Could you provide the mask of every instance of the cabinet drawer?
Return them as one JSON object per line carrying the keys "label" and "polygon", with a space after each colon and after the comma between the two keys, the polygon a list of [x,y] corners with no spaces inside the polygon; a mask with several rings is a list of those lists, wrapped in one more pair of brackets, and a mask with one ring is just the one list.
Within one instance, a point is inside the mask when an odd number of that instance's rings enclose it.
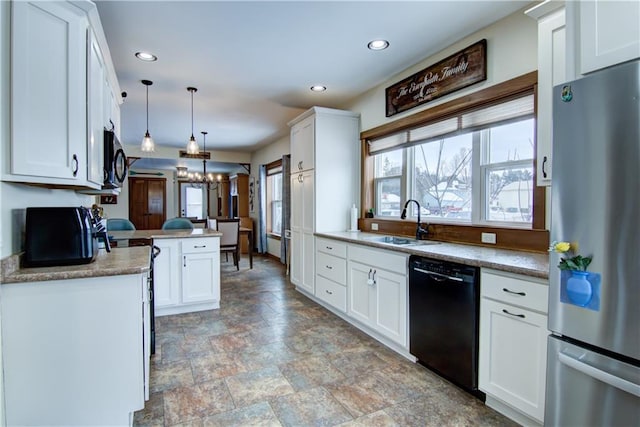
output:
{"label": "cabinet drawer", "polygon": [[316,296],[342,312],[346,312],[346,287],[318,275],[316,278]]}
{"label": "cabinet drawer", "polygon": [[544,280],[514,275],[507,273],[481,270],[481,296],[544,313],[547,313],[548,307],[548,286]]}
{"label": "cabinet drawer", "polygon": [[187,238],[181,240],[181,247],[182,253],[188,253],[211,252],[215,252],[219,251],[219,239],[215,238]]}
{"label": "cabinet drawer", "polygon": [[370,249],[359,245],[349,245],[349,260],[356,261],[368,265],[373,265],[379,268],[394,272],[406,276],[408,267],[408,255],[402,255],[390,251]]}
{"label": "cabinet drawer", "polygon": [[341,242],[334,240],[322,238],[316,238],[316,249],[321,252],[333,255],[339,257],[346,258],[347,247],[346,243]]}
{"label": "cabinet drawer", "polygon": [[322,252],[316,252],[316,273],[342,285],[346,286],[346,259],[326,254]]}

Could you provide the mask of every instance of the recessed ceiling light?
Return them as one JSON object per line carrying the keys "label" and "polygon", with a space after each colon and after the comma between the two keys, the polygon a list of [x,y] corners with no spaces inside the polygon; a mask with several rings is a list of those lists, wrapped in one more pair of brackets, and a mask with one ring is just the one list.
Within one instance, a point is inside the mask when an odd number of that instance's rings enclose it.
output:
{"label": "recessed ceiling light", "polygon": [[313,85],[315,86],[311,86],[310,90],[316,92],[322,92],[326,90],[327,89],[325,86],[321,85]]}
{"label": "recessed ceiling light", "polygon": [[389,45],[389,42],[385,40],[372,40],[367,45],[370,50],[382,50],[386,49]]}
{"label": "recessed ceiling light", "polygon": [[146,52],[138,52],[134,54],[137,58],[143,61],[152,62],[156,61],[159,58],[153,54]]}

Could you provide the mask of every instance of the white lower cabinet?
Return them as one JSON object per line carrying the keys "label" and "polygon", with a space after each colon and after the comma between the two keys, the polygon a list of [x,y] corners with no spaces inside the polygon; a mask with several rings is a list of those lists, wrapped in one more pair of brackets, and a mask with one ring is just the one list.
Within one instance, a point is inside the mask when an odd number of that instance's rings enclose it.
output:
{"label": "white lower cabinet", "polygon": [[219,281],[216,276],[220,269],[219,265],[220,261],[219,252],[210,252],[206,253],[191,253],[183,254],[182,283],[182,302],[186,303],[199,302],[214,300],[219,300]]}
{"label": "white lower cabinet", "polygon": [[135,411],[142,409],[148,388],[148,311],[145,304],[148,300],[147,273],[136,274],[9,284],[2,284],[2,343],[6,425],[129,425]]}
{"label": "white lower cabinet", "polygon": [[347,309],[346,305],[347,295],[346,287],[323,277],[318,275],[316,278],[316,297],[320,299],[336,309],[344,313]]}
{"label": "white lower cabinet", "polygon": [[154,244],[162,250],[154,262],[155,314],[158,316],[219,308],[220,296],[220,254],[218,237],[207,237],[205,238],[161,239],[154,240]]}
{"label": "white lower cabinet", "polygon": [[316,238],[316,249],[315,270],[316,274],[315,283],[315,296],[341,312],[345,313],[347,309],[346,305],[347,297],[347,277],[346,244],[321,238]]}
{"label": "white lower cabinet", "polygon": [[387,251],[369,249],[358,245],[348,245],[348,305],[347,314],[351,317],[380,334],[405,348],[407,347],[407,257]]}
{"label": "white lower cabinet", "polygon": [[180,247],[178,239],[156,239],[153,244],[161,250],[154,262],[154,293],[155,309],[158,310],[167,307],[175,306],[179,304],[180,300],[179,290],[180,286],[180,269],[178,268],[180,261]]}
{"label": "white lower cabinet", "polygon": [[[543,423],[544,415],[547,335],[547,304],[548,288],[544,281],[507,273],[482,270],[481,277],[479,382],[480,389],[487,394],[487,405],[492,406],[492,401],[496,401],[499,405],[496,409],[502,412],[503,405],[518,412],[515,418],[513,413],[504,413],[522,424]],[[525,415],[517,418],[518,413]]]}

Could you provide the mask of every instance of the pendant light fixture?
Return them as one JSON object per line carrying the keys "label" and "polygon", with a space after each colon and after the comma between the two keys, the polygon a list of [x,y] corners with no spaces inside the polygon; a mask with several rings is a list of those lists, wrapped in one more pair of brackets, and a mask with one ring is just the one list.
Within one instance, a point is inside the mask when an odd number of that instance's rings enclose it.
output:
{"label": "pendant light fixture", "polygon": [[199,147],[193,133],[193,95],[198,89],[194,87],[188,87],[187,89],[191,94],[191,132],[192,130],[191,136],[188,142],[186,150],[188,154],[199,154]]}
{"label": "pendant light fixture", "polygon": [[148,96],[148,92],[149,86],[153,84],[153,82],[149,80],[143,80],[141,81],[146,87],[146,132],[142,140],[141,147],[141,152],[151,152],[155,151],[155,144],[148,130],[149,126],[149,111],[148,107],[149,105]]}
{"label": "pendant light fixture", "polygon": [[214,190],[218,188],[217,186],[213,186],[214,183],[220,184],[221,179],[221,175],[214,176],[211,172],[207,173],[206,158],[206,137],[209,132],[201,131],[203,138],[203,153],[202,160],[203,164],[202,173],[198,172],[189,172],[187,168],[180,166],[176,168],[178,178],[186,178],[193,188],[200,188],[205,187],[209,190]]}

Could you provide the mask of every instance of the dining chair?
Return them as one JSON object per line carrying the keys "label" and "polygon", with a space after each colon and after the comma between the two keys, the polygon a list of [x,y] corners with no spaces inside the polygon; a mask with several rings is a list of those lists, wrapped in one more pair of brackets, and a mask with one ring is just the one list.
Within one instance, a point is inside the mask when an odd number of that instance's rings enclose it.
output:
{"label": "dining chair", "polygon": [[108,218],[107,221],[107,231],[114,231],[131,230],[135,231],[136,229],[135,225],[129,220],[124,218]]}
{"label": "dining chair", "polygon": [[217,230],[222,233],[220,240],[220,251],[225,254],[228,261],[228,254],[232,252],[234,264],[239,271],[239,237],[240,219],[217,219]]}
{"label": "dining chair", "polygon": [[185,218],[177,217],[178,218],[173,218],[165,221],[162,226],[162,230],[176,230],[180,229],[189,230],[194,230],[194,225],[190,220]]}

